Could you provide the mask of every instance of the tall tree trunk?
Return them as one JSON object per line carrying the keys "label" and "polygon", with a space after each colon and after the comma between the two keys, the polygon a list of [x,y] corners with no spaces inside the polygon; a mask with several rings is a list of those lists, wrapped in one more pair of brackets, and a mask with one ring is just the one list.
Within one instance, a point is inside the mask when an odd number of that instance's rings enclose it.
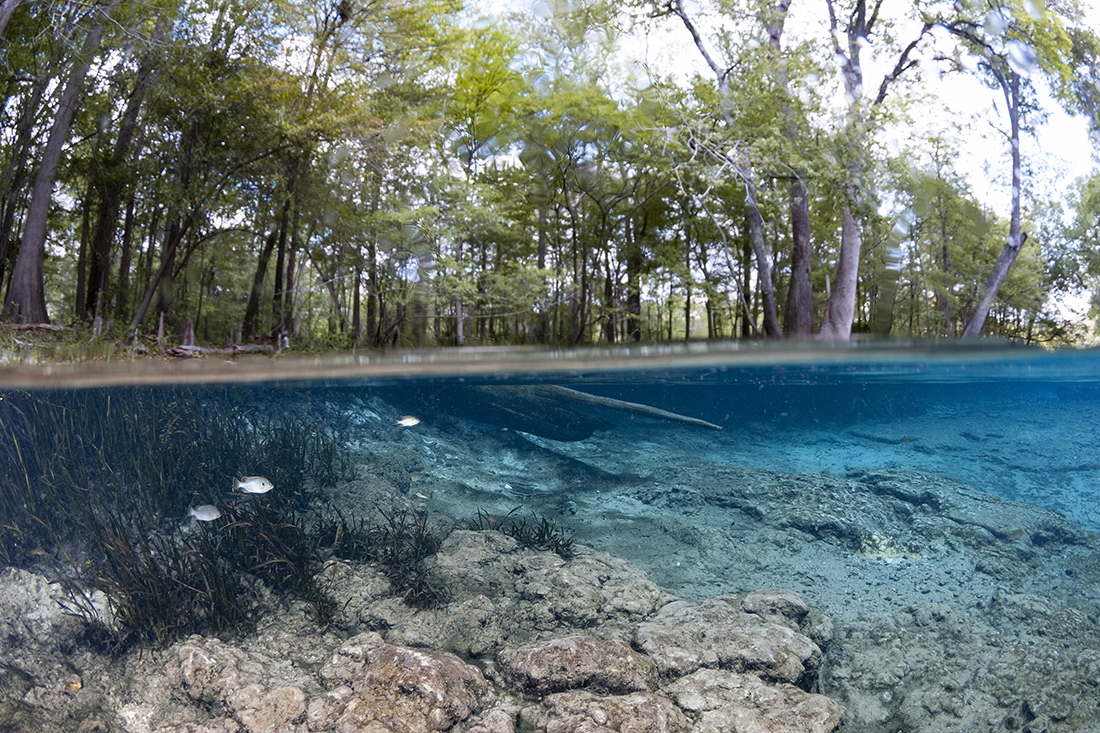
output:
{"label": "tall tree trunk", "polygon": [[966,338],[980,335],[990,308],[1027,238],[1026,233],[1022,233],[1021,200],[1022,173],[1020,148],[1019,109],[1020,99],[1019,76],[1009,69],[1007,79],[1001,79],[1010,119],[1012,174],[1010,233],[1005,245],[982,289],[977,307],[964,328],[961,337]]}
{"label": "tall tree trunk", "polygon": [[[860,52],[872,37],[883,3],[879,0],[869,9],[866,0],[856,0],[842,35],[838,23],[833,0],[826,0],[834,53],[841,62],[842,79],[849,104],[849,122],[845,134],[849,141],[843,163],[846,175],[841,244],[834,284],[828,298],[819,337],[828,340],[846,340],[850,337],[855,310],[855,300],[857,295],[860,253],[862,246],[861,221],[859,211],[863,199],[861,182],[863,170],[861,143],[868,135],[864,97],[864,83]],[[907,70],[918,64],[909,57],[934,23],[926,21],[917,37],[904,48],[891,72],[884,77],[873,105],[883,103],[890,85]],[[847,48],[840,47],[843,35]]]}
{"label": "tall tree trunk", "polygon": [[783,338],[783,333],[778,319],[771,265],[771,249],[767,244],[763,230],[764,222],[758,205],[756,189],[753,180],[753,173],[746,165],[741,174],[745,182],[746,198],[746,213],[750,239],[757,263],[758,285],[763,311],[765,336],[772,339]]}
{"label": "tall tree trunk", "polygon": [[24,187],[28,176],[29,160],[33,147],[34,121],[48,82],[45,77],[36,80],[23,103],[15,134],[15,138],[8,156],[8,168],[5,172],[3,183],[3,199],[0,209],[0,283],[5,283],[11,273],[8,267],[9,258],[13,260],[18,251],[9,254],[10,245],[18,235],[16,213],[22,211],[26,205]]}
{"label": "tall tree trunk", "polygon": [[625,230],[627,252],[626,253],[626,310],[628,315],[626,321],[626,339],[638,343],[641,339],[640,319],[641,313],[641,279],[644,262],[644,255],[640,239],[644,236],[628,223]]}
{"label": "tall tree trunk", "polygon": [[[186,235],[196,219],[197,210],[193,209],[184,217],[179,210],[170,211],[166,219],[167,224],[162,249],[160,265],[147,286],[145,294],[130,323],[131,329],[136,329],[147,314],[154,295],[158,296],[158,309],[163,316],[164,310],[171,301],[173,288],[173,270],[175,255],[178,245]],[[191,180],[194,148],[200,132],[200,124],[198,119],[193,119],[177,160],[176,180],[180,190],[187,191]]]}
{"label": "tall tree trunk", "polygon": [[[367,307],[365,331],[367,343],[374,346],[380,345],[379,307],[380,303],[378,261],[377,243],[378,235],[377,226],[372,215],[368,228],[367,237],[366,290]],[[374,214],[379,209],[381,194],[381,174],[374,171],[372,183],[370,213]]]}
{"label": "tall tree trunk", "polygon": [[858,0],[847,27],[847,50],[841,49],[839,32],[832,0],[826,0],[829,12],[834,50],[841,61],[841,69],[846,96],[849,101],[848,145],[843,163],[847,177],[844,186],[845,201],[842,212],[843,216],[839,257],[832,287],[827,299],[819,337],[828,340],[849,340],[854,316],[861,246],[861,222],[857,217],[856,210],[862,199],[860,176],[862,166],[858,144],[861,139],[862,113],[859,109],[863,96],[863,73],[859,54],[870,31],[865,0]]}
{"label": "tall tree trunk", "polygon": [[3,37],[5,28],[17,7],[21,4],[23,0],[0,0],[0,37]]}
{"label": "tall tree trunk", "polygon": [[[57,111],[44,149],[36,176],[19,251],[13,273],[13,281],[5,301],[4,312],[26,323],[48,323],[44,287],[44,255],[49,213],[57,170],[85,78],[100,44],[104,30],[103,22],[99,22],[89,32],[60,97]],[[119,0],[115,0],[100,11],[105,18],[109,15]]]}
{"label": "tall tree trunk", "polygon": [[[770,257],[766,255],[766,244],[762,233],[763,221],[756,195],[756,182],[751,164],[742,154],[743,158],[734,165],[743,181],[746,192],[746,204],[751,244],[756,256],[764,314],[766,335],[770,338],[783,338],[783,332],[779,325],[771,273]],[[701,36],[683,6],[682,0],[673,0],[668,7],[668,11],[680,18],[704,60],[715,75],[718,88],[723,97],[730,95],[729,78],[730,69],[723,69],[710,54]],[[724,120],[729,128],[734,128],[734,120],[724,103],[721,110]]]}
{"label": "tall tree trunk", "polygon": [[287,224],[287,203],[284,207],[279,221],[267,237],[257,260],[256,269],[254,273],[242,326],[242,339],[249,340],[256,334],[260,300],[267,268],[276,243],[281,237],[285,237],[285,231]]}
{"label": "tall tree trunk", "polygon": [[843,207],[843,217],[840,254],[836,270],[836,277],[827,301],[823,322],[818,335],[822,340],[849,340],[854,316],[860,254],[862,242],[859,224],[852,212],[850,205]]}
{"label": "tall tree trunk", "polygon": [[352,341],[353,349],[358,347],[360,341],[361,331],[361,293],[362,271],[362,264],[359,258],[361,251],[357,247],[356,260],[354,267],[354,281],[352,315]]}
{"label": "tall tree trunk", "polygon": [[294,253],[298,242],[301,208],[301,190],[302,182],[300,165],[295,164],[291,202],[289,236],[280,235],[276,264],[273,300],[273,321],[272,338],[278,339],[282,334],[290,332],[291,311],[295,262]]}
{"label": "tall tree trunk", "polygon": [[[813,318],[812,286],[809,275],[811,252],[809,217],[809,198],[804,179],[796,176],[790,187],[790,216],[792,236],[791,274],[784,316],[784,333],[800,336],[812,336]],[[779,0],[773,4],[765,4],[760,14],[768,34],[769,44],[776,54],[775,73],[778,87],[783,90],[784,96],[788,93],[789,79],[786,62],[782,57],[782,37],[787,16],[792,0]],[[793,144],[798,145],[799,132],[795,113],[790,104],[785,103],[781,110],[785,128],[785,135]]]}
{"label": "tall tree trunk", "polygon": [[[537,258],[537,267],[541,273],[545,268],[547,252],[547,219],[545,207],[540,204],[538,211]],[[549,321],[548,303],[541,303],[536,316],[535,333],[535,343],[543,344],[548,342],[550,326]]]}
{"label": "tall tree trunk", "polygon": [[80,245],[78,250],[75,294],[74,303],[74,313],[76,320],[83,321],[86,315],[85,300],[88,247],[90,232],[90,222],[93,188],[92,182],[89,178],[87,189],[83,198],[83,204],[81,209]]}
{"label": "tall tree trunk", "polygon": [[752,304],[750,297],[751,291],[751,265],[753,254],[751,239],[746,227],[742,249],[742,257],[743,261],[741,291],[742,295],[743,315],[741,322],[740,337],[745,338],[755,337],[756,333],[756,327]]}
{"label": "tall tree trunk", "polygon": [[790,209],[793,243],[791,258],[791,275],[785,312],[785,332],[796,336],[811,336],[813,331],[813,297],[810,277],[811,247],[808,191],[803,180],[796,178],[791,184],[791,205]]}
{"label": "tall tree trunk", "polygon": [[129,296],[130,286],[129,279],[133,245],[133,234],[135,223],[135,209],[136,197],[131,190],[129,198],[124,222],[123,233],[120,251],[120,259],[117,280],[116,295],[114,311],[116,318],[123,318],[129,303]]}
{"label": "tall tree trunk", "polygon": [[[91,261],[85,310],[89,313],[95,314],[101,293],[105,294],[108,286],[111,254],[123,192],[123,168],[134,140],[138,120],[145,93],[153,81],[153,57],[150,52],[144,58],[139,68],[134,86],[121,119],[118,136],[100,186],[100,205],[91,252]],[[163,35],[164,21],[159,21],[153,33],[153,38],[158,39]]]}
{"label": "tall tree trunk", "polygon": [[163,319],[164,310],[171,304],[173,283],[172,272],[176,253],[179,244],[192,226],[195,216],[194,211],[181,221],[178,214],[172,214],[165,238],[165,242],[162,252],[160,266],[149,283],[142,301],[130,322],[130,327],[135,330],[144,318],[148,311],[154,296],[158,296],[158,308]]}

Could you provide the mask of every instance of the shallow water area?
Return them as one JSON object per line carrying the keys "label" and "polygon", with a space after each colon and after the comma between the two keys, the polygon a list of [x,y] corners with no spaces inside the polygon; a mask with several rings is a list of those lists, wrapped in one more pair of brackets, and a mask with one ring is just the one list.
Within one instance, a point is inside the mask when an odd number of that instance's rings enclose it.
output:
{"label": "shallow water area", "polygon": [[[849,346],[722,344],[555,352],[503,349],[372,354],[313,361],[254,359],[113,367],[19,367],[0,372],[0,418],[11,436],[31,436],[34,420],[58,419],[84,437],[48,449],[77,451],[88,467],[30,461],[26,442],[7,453],[50,475],[15,474],[33,497],[87,497],[90,514],[57,512],[56,528],[82,526],[132,505],[142,521],[117,533],[138,546],[131,562],[143,564],[142,536],[155,556],[262,551],[243,534],[271,512],[300,533],[261,536],[265,542],[313,542],[294,578],[287,557],[224,566],[268,595],[247,601],[257,619],[235,618],[221,629],[168,630],[152,655],[75,651],[74,630],[40,607],[38,626],[11,617],[51,601],[43,580],[97,558],[79,532],[26,547],[28,528],[7,529],[5,589],[0,596],[0,628],[15,641],[2,655],[0,721],[43,720],[85,694],[83,711],[127,730],[222,730],[202,717],[259,731],[261,711],[302,709],[285,730],[333,730],[353,715],[338,689],[360,690],[349,668],[380,648],[450,651],[483,670],[491,688],[434,728],[460,731],[541,730],[572,715],[574,699],[538,704],[509,688],[509,667],[495,655],[529,642],[581,635],[620,642],[657,660],[658,677],[627,690],[674,702],[675,730],[716,731],[733,703],[695,703],[718,693],[677,688],[705,670],[747,674],[753,665],[718,661],[682,675],[647,644],[647,623],[729,596],[762,619],[757,589],[790,589],[817,612],[787,623],[818,645],[799,676],[763,672],[765,682],[831,698],[845,710],[838,723],[824,713],[809,730],[1096,730],[1100,668],[1100,508],[1100,353],[965,345],[855,343]],[[372,542],[432,529],[440,539],[394,577],[378,553],[340,554],[357,521],[381,526]],[[267,706],[195,680],[195,654],[253,674]],[[231,490],[236,478],[262,475],[275,489],[252,497]],[[623,692],[580,683],[554,694],[595,694],[605,703]],[[199,526],[188,518],[188,507],[217,505],[222,517]],[[135,437],[153,457],[107,455]],[[67,633],[65,664],[42,661]],[[117,688],[141,669],[151,682]],[[201,439],[172,441],[186,430],[199,430]],[[160,713],[150,701],[159,696],[174,702]],[[88,670],[103,675],[94,699]],[[161,410],[156,419],[122,411]],[[118,625],[117,607],[101,612]]]}

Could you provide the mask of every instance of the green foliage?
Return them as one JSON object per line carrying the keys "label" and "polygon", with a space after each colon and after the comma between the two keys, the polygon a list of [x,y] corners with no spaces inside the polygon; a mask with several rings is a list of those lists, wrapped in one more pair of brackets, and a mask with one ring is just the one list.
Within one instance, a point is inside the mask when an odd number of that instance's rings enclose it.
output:
{"label": "green foliage", "polygon": [[[706,78],[674,76],[647,33],[671,33],[688,43],[674,3],[541,2],[536,13],[473,20],[456,0],[365,3],[221,0],[119,3],[76,116],[52,207],[43,285],[53,320],[86,328],[131,340],[155,331],[162,313],[169,334],[180,334],[189,321],[204,346],[288,336],[296,349],[328,350],[399,344],[566,343],[748,334],[761,318],[755,256],[746,243],[746,182],[758,198],[780,311],[791,275],[791,180],[799,178],[810,187],[813,299],[820,319],[827,275],[837,263],[839,212],[858,192],[865,239],[858,311],[868,329],[871,310],[884,314],[878,277],[889,272],[881,211],[912,192],[895,186],[873,131],[917,127],[935,76],[907,65],[888,105],[851,104],[838,111],[834,44],[826,29],[788,27],[776,45],[777,5],[750,0],[718,1],[704,40],[717,62]],[[905,48],[906,19],[958,30],[959,66],[981,71],[992,85],[1014,64],[1023,69],[1026,121],[1038,122],[1043,111],[1028,74],[1043,75],[1061,103],[1098,121],[1097,40],[1074,3],[949,3],[938,0],[899,10],[911,17],[879,18],[872,40],[879,61]],[[0,282],[8,282],[42,140],[54,111],[50,92],[64,79],[93,17],[86,6],[21,3],[5,32],[0,197]],[[984,281],[979,267],[921,274],[940,306]],[[90,248],[101,216],[111,214],[107,192],[117,193],[106,279],[92,284]],[[1038,272],[1039,278],[1068,282],[1069,255]],[[959,179],[947,177],[956,199],[974,201]],[[950,239],[973,240],[964,215]],[[123,134],[132,102],[137,122],[133,137]],[[908,58],[930,59],[925,37]],[[852,2],[839,9],[841,18],[861,18]],[[908,320],[893,319],[891,333],[906,333]],[[648,44],[653,52],[641,63],[633,51]],[[85,292],[104,296],[89,312]],[[938,331],[926,317],[913,332]]]}

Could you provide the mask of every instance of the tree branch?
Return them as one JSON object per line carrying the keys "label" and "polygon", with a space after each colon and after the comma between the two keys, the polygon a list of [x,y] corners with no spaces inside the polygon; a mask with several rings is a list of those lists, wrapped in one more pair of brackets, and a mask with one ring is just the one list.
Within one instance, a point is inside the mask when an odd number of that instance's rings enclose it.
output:
{"label": "tree branch", "polygon": [[909,61],[908,57],[924,37],[936,23],[926,20],[918,37],[909,43],[900,56],[893,70],[884,77],[875,100],[873,104],[878,105],[884,101],[889,85],[909,69],[919,64],[916,60]]}

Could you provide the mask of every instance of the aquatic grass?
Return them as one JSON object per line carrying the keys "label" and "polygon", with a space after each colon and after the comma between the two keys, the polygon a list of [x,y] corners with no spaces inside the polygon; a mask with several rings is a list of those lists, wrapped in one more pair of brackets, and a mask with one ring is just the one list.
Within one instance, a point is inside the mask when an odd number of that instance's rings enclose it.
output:
{"label": "aquatic grass", "polygon": [[388,512],[381,510],[385,523],[379,525],[381,537],[378,559],[395,595],[400,596],[405,604],[420,609],[435,608],[444,604],[450,595],[446,586],[433,577],[424,561],[439,550],[442,543],[439,535],[429,525],[426,515],[402,511]]}
{"label": "aquatic grass", "polygon": [[[174,388],[0,393],[0,563],[11,565],[49,564],[71,611],[80,617],[103,646],[122,649],[131,638],[161,644],[200,630],[242,634],[253,628],[260,607],[254,581],[259,578],[279,592],[304,598],[319,624],[328,625],[340,607],[315,581],[322,555],[316,538],[297,517],[313,499],[312,487],[336,483],[350,468],[335,431],[310,429],[296,411],[243,406],[205,390]],[[259,499],[237,495],[238,504],[228,503],[233,476],[269,469],[279,491]],[[217,503],[230,522],[217,525],[181,524],[189,505]],[[92,597],[97,589],[105,594],[112,619],[102,619]]]}
{"label": "aquatic grass", "polygon": [[[73,519],[88,528],[83,547],[88,559],[80,562],[63,550],[64,566],[57,566],[54,582],[62,588],[66,608],[85,622],[89,637],[101,650],[117,655],[136,639],[144,643],[167,644],[191,633],[210,631],[242,635],[254,629],[259,606],[242,579],[219,553],[213,534],[205,526],[186,533],[178,529],[168,533],[148,523],[148,517],[125,516],[120,509],[95,500],[72,507]],[[102,592],[110,615],[103,619],[93,592]]]}
{"label": "aquatic grass", "polygon": [[551,551],[559,555],[562,559],[567,560],[575,556],[575,533],[566,534],[566,529],[543,516],[531,514],[529,523],[527,517],[515,516],[522,507],[518,506],[508,512],[503,519],[478,508],[475,517],[467,522],[470,529],[478,531],[492,530],[501,532],[517,540],[522,546],[543,551]]}
{"label": "aquatic grass", "polygon": [[425,561],[439,550],[442,544],[441,532],[430,524],[426,515],[404,511],[378,511],[383,521],[372,524],[362,519],[350,523],[338,509],[334,509],[335,517],[317,522],[316,533],[332,550],[335,556],[345,560],[377,563],[390,584],[392,593],[414,608],[435,608],[446,602],[450,595],[445,585],[433,576]]}

